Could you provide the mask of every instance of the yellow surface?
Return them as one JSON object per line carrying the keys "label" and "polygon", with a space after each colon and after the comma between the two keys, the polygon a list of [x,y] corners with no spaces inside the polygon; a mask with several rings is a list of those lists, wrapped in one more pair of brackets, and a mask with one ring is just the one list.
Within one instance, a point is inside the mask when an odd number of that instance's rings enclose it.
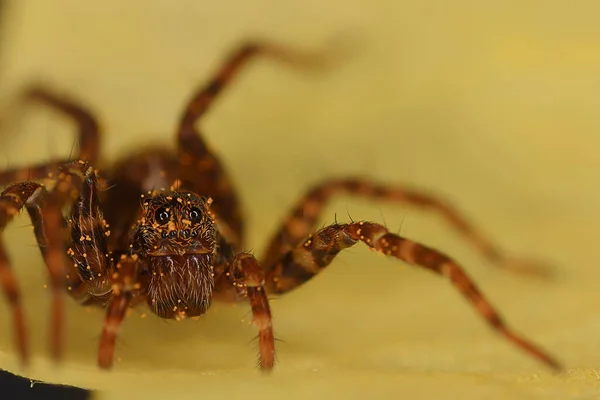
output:
{"label": "yellow surface", "polygon": [[535,340],[560,358],[568,369],[556,377],[493,334],[448,283],[433,275],[372,254],[360,247],[347,252],[317,279],[273,304],[280,362],[272,376],[262,376],[254,369],[255,347],[247,306],[215,306],[200,322],[168,323],[135,312],[126,322],[116,351],[120,361],[111,373],[97,373],[95,354],[103,313],[69,305],[68,360],[58,369],[46,361],[48,293],[43,289],[45,273],[25,217],[18,219],[5,235],[25,298],[35,358],[29,371],[18,370],[13,353],[6,307],[0,312],[0,366],[32,377],[101,389],[104,398],[208,398],[306,398],[310,395],[346,398],[372,398],[549,399],[598,398],[600,355],[600,265],[595,253],[599,236],[600,34],[598,1],[530,1],[526,2],[458,1],[226,1],[164,0],[83,2],[77,0],[15,1],[5,17],[0,76],[2,111],[1,162],[17,166],[70,153],[73,127],[39,107],[22,108],[14,99],[27,82],[40,81],[78,97],[98,112],[104,128],[103,155],[108,161],[149,140],[171,145],[176,118],[194,86],[206,79],[231,46],[248,37],[262,37],[306,48],[319,48],[333,41],[350,55],[328,73],[300,74],[267,61],[257,61],[222,98],[203,123],[208,140],[227,163],[245,201],[249,224],[249,246],[258,252],[296,197],[325,175],[362,174],[384,182],[417,184],[449,199],[512,254],[534,256],[554,264],[560,276],[554,283],[524,279],[495,270],[436,217],[413,209],[340,198],[328,207],[322,223],[345,218],[384,220],[390,228],[444,250],[461,262],[516,330]]}

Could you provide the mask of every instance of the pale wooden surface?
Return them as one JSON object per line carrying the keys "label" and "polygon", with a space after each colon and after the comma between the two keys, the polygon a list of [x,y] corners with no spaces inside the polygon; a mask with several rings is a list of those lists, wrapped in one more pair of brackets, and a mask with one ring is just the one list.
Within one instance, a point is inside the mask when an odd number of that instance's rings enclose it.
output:
{"label": "pale wooden surface", "polygon": [[[328,207],[323,223],[345,218],[347,209],[354,218],[380,220],[403,234],[438,247],[459,259],[513,326],[559,356],[568,368],[564,375],[554,377],[493,334],[444,280],[357,249],[345,253],[328,271],[305,288],[273,303],[280,361],[273,376],[261,377],[254,368],[255,347],[246,307],[217,306],[199,322],[167,323],[135,313],[126,322],[117,352],[121,360],[110,374],[97,373],[95,355],[102,313],[69,307],[68,362],[58,371],[45,360],[47,293],[43,290],[44,272],[25,218],[16,221],[7,241],[24,292],[36,358],[29,376],[102,389],[107,398],[129,398],[133,390],[147,398],[249,397],[306,398],[308,394],[354,398],[376,397],[524,399],[533,398],[595,398],[600,390],[597,368],[600,364],[599,262],[595,256],[599,231],[600,34],[598,2],[503,2],[439,1],[281,1],[209,2],[164,0],[84,2],[74,0],[18,1],[7,16],[2,70],[2,161],[14,166],[70,152],[72,127],[40,108],[19,108],[14,101],[22,85],[37,79],[80,98],[99,113],[105,130],[103,155],[110,159],[149,139],[172,145],[175,120],[192,88],[203,81],[235,43],[249,36],[269,38],[307,48],[323,46],[330,40],[351,51],[345,61],[327,74],[300,74],[269,62],[256,61],[220,101],[203,123],[209,141],[227,163],[243,195],[250,224],[248,245],[258,252],[296,196],[323,176],[360,173],[383,181],[417,184],[435,191],[453,202],[511,252],[546,259],[558,266],[561,275],[557,283],[536,282],[501,273],[487,264],[436,218],[412,209],[341,199]],[[2,367],[18,372],[10,341],[7,312],[1,309],[0,360]]]}

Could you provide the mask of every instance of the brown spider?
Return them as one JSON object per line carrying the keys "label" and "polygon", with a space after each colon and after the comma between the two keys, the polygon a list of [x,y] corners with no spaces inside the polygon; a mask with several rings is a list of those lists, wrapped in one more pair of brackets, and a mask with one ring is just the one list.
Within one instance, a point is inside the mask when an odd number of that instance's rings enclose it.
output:
{"label": "brown spider", "polygon": [[[506,258],[458,213],[438,199],[406,188],[381,186],[364,179],[338,179],[325,181],[311,189],[298,203],[273,238],[260,262],[251,253],[243,251],[243,221],[238,198],[229,178],[217,157],[208,148],[195,125],[217,96],[248,61],[257,55],[266,55],[297,65],[314,65],[314,59],[271,45],[250,42],[233,52],[210,82],[193,95],[181,117],[177,131],[178,152],[174,154],[159,148],[151,148],[125,158],[99,176],[96,169],[100,145],[98,125],[92,114],[73,102],[40,88],[31,89],[26,98],[37,100],[74,119],[78,126],[79,153],[75,161],[64,160],[0,172],[0,184],[10,184],[0,195],[0,232],[25,207],[33,223],[36,239],[48,269],[52,294],[50,349],[54,358],[59,360],[63,349],[63,291],[80,303],[105,307],[106,315],[98,349],[98,362],[101,369],[112,366],[116,336],[128,309],[144,302],[161,318],[178,319],[203,315],[214,299],[226,301],[249,301],[259,338],[260,365],[263,370],[273,369],[275,353],[271,316],[267,294],[283,294],[307,282],[330,264],[340,251],[362,242],[372,249],[448,278],[492,327],[525,352],[556,369],[560,365],[542,350],[510,330],[459,265],[443,253],[390,232],[383,225],[366,221],[335,224],[312,231],[324,205],[335,195],[347,194],[411,204],[437,211],[458,231],[492,262],[505,265]],[[29,355],[27,335],[20,294],[4,245],[0,239],[0,282],[12,309],[15,339],[21,359],[26,362]],[[49,177],[56,183],[48,187],[38,182]]]}

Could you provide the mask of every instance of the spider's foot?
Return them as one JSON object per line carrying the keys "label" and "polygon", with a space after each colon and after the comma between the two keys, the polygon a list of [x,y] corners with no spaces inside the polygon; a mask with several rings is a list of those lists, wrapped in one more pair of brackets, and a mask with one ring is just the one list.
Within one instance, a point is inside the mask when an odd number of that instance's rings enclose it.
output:
{"label": "spider's foot", "polygon": [[504,260],[500,260],[497,264],[501,269],[509,271],[513,273],[528,277],[550,281],[556,279],[557,275],[557,271],[554,265],[537,260],[521,258],[509,258]]}

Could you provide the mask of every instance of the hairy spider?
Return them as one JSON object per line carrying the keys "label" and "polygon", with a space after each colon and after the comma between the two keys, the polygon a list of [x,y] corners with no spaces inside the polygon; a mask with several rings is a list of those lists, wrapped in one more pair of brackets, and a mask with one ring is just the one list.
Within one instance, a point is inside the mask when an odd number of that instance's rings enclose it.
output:
{"label": "hairy spider", "polygon": [[[272,239],[260,261],[244,249],[242,216],[239,201],[230,179],[216,155],[208,148],[195,125],[217,96],[248,61],[257,55],[270,56],[297,66],[314,66],[316,58],[263,43],[247,43],[236,50],[222,65],[214,77],[194,94],[181,116],[177,132],[178,151],[173,153],[160,148],[151,148],[129,155],[99,175],[96,169],[100,146],[98,125],[93,115],[75,102],[37,86],[27,93],[27,98],[38,101],[75,120],[78,125],[78,157],[0,172],[0,183],[8,185],[0,196],[0,232],[24,207],[32,220],[36,239],[48,269],[52,296],[50,347],[53,357],[59,359],[63,350],[64,335],[63,296],[64,291],[81,304],[101,306],[107,310],[99,344],[98,365],[108,369],[113,363],[116,336],[129,308],[144,303],[161,318],[179,319],[205,314],[213,299],[227,301],[248,301],[258,330],[260,365],[263,370],[273,369],[275,355],[274,340],[268,294],[283,294],[307,282],[330,264],[340,251],[362,242],[374,250],[446,277],[462,293],[485,320],[508,340],[532,356],[552,367],[559,368],[558,363],[541,349],[510,330],[459,264],[441,252],[390,232],[381,224],[365,221],[333,224],[315,231],[315,225],[323,207],[334,195],[345,194],[414,205],[436,211],[494,264],[510,265],[502,253],[450,206],[438,199],[408,188],[382,186],[361,178],[327,180],[315,186],[304,195]],[[0,283],[11,307],[16,345],[21,359],[26,362],[29,354],[27,332],[20,294],[4,245],[0,239]],[[49,177],[55,182],[47,187],[40,182]]]}

